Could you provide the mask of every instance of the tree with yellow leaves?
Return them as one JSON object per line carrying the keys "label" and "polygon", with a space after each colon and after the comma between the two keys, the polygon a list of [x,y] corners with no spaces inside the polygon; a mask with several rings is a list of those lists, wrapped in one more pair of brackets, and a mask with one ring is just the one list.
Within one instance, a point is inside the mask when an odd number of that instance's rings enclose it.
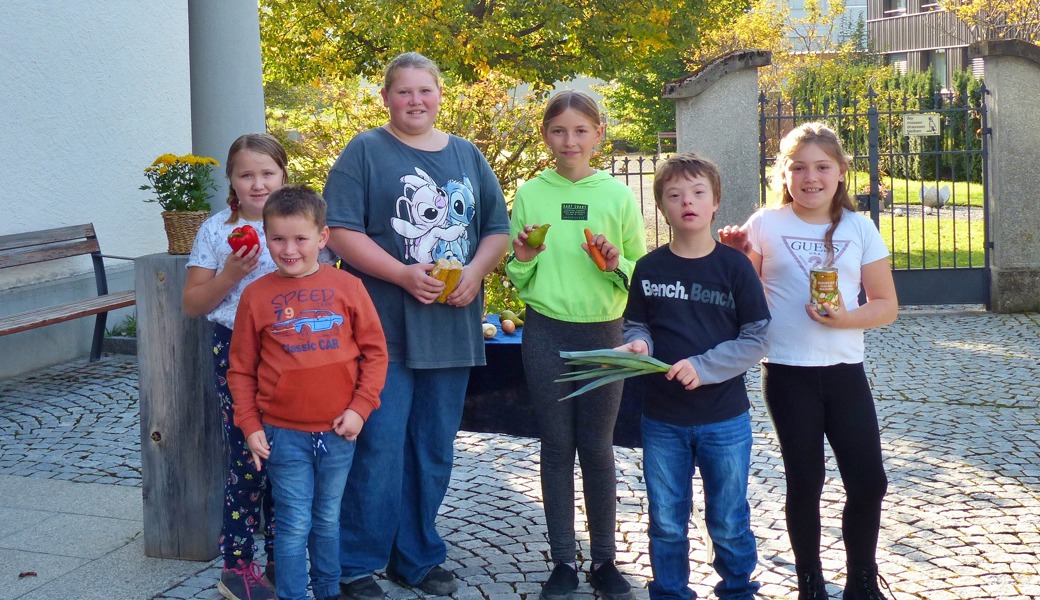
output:
{"label": "tree with yellow leaves", "polygon": [[1036,44],[1040,43],[1040,4],[1035,0],[939,0],[942,8],[953,13],[967,25],[974,39],[964,41],[971,42],[990,39],[1019,39]]}
{"label": "tree with yellow leaves", "polygon": [[535,2],[527,0],[429,0],[419,3],[401,0],[260,0],[260,16],[265,80],[293,84],[323,81],[328,82],[356,75],[377,78],[385,64],[400,52],[417,51],[433,59],[445,73],[460,82],[482,81],[492,70],[543,88],[581,74],[610,79],[622,72],[643,67],[650,56],[664,52],[675,53],[694,44],[700,31],[722,26],[746,4],[746,0],[574,0]]}
{"label": "tree with yellow leaves", "polygon": [[691,49],[685,56],[692,71],[729,52],[754,48],[771,51],[773,64],[761,70],[760,85],[764,90],[777,91],[799,71],[819,66],[828,61],[850,62],[860,54],[860,41],[851,38],[841,39],[835,33],[845,10],[844,1],[833,1],[826,5],[818,0],[807,0],[803,5],[804,17],[791,18],[789,3],[778,0],[754,0],[746,11],[726,28],[708,32],[697,47]]}

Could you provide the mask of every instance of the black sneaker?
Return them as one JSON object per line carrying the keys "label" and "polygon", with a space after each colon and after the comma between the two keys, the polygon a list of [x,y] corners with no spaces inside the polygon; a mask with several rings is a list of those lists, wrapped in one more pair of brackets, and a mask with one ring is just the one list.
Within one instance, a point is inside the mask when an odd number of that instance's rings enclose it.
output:
{"label": "black sneaker", "polygon": [[402,576],[388,568],[386,572],[387,578],[401,586],[406,587],[419,589],[426,594],[433,596],[447,596],[457,591],[458,586],[454,576],[451,572],[439,566],[434,566],[427,574],[423,580],[417,584],[413,585],[406,581]]}
{"label": "black sneaker", "polygon": [[358,579],[348,583],[340,583],[340,587],[341,595],[344,600],[385,600],[386,596],[373,575]]}
{"label": "black sneaker", "polygon": [[539,598],[542,600],[570,600],[571,596],[578,586],[578,577],[575,568],[569,564],[560,562],[556,564],[548,579],[543,586]]}
{"label": "black sneaker", "polygon": [[617,569],[612,560],[601,564],[590,572],[590,583],[594,589],[598,590],[605,600],[634,600],[634,594],[630,584]]}
{"label": "black sneaker", "polygon": [[275,563],[273,559],[269,559],[264,568],[264,574],[270,586],[273,588],[275,587]]}
{"label": "black sneaker", "polygon": [[217,585],[219,593],[229,600],[274,600],[275,596],[271,588],[264,582],[260,568],[255,562],[246,563],[240,559],[233,568],[224,567]]}

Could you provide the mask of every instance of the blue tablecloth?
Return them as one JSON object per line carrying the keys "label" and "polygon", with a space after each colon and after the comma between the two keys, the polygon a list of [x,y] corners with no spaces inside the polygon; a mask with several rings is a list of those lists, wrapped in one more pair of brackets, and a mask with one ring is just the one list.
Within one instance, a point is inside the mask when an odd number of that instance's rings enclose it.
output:
{"label": "blue tablecloth", "polygon": [[498,314],[489,314],[487,317],[487,322],[495,326],[497,330],[497,332],[494,338],[484,340],[488,344],[521,344],[522,338],[523,327],[518,327],[513,334],[507,334],[502,331],[500,320]]}

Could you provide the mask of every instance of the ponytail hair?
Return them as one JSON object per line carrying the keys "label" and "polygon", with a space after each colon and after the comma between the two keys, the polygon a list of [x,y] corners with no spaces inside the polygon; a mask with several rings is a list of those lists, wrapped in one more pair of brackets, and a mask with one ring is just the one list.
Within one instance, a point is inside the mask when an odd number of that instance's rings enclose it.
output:
{"label": "ponytail hair", "polygon": [[248,150],[268,156],[273,159],[282,171],[283,177],[282,184],[288,183],[287,153],[281,143],[274,137],[266,133],[250,133],[238,137],[231,145],[225,165],[226,175],[229,181],[229,194],[226,201],[231,209],[231,214],[226,223],[231,224],[237,223],[240,217],[239,212],[240,201],[235,190],[232,180],[235,159],[241,151]]}
{"label": "ponytail hair", "polygon": [[593,98],[583,92],[572,90],[566,90],[557,93],[548,101],[542,120],[542,128],[544,132],[551,120],[570,108],[585,116],[598,126],[603,123],[602,115],[597,104]]}
{"label": "ponytail hair", "polygon": [[[794,201],[783,177],[792,161],[792,156],[808,144],[815,144],[831,158],[837,162],[843,173],[847,173],[851,166],[851,158],[844,150],[840,140],[834,130],[820,122],[807,122],[794,129],[783,137],[773,169],[772,176],[774,189],[779,189],[782,194],[779,206],[787,205]],[[831,223],[825,233],[825,246],[827,250],[825,265],[830,265],[834,259],[833,235],[841,219],[844,209],[856,210],[849,195],[847,180],[840,181],[830,204],[829,212]]]}

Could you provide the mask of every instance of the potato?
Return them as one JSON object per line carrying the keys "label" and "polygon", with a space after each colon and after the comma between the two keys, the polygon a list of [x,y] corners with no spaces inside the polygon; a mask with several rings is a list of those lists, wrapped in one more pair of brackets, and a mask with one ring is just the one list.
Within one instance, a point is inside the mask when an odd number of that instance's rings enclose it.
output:
{"label": "potato", "polygon": [[502,331],[507,334],[514,334],[516,330],[516,325],[512,321],[508,320],[502,320],[501,325]]}

